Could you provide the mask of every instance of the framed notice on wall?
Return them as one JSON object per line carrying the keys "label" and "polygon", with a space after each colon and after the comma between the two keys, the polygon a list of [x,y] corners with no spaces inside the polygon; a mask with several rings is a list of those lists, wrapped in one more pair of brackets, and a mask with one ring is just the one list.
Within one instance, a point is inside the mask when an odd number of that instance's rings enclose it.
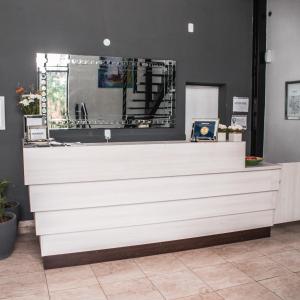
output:
{"label": "framed notice on wall", "polygon": [[286,87],[285,85],[286,91],[285,111],[285,115],[286,119],[293,120],[300,120],[300,81],[289,81],[291,82],[286,82]]}
{"label": "framed notice on wall", "polygon": [[0,130],[5,130],[5,101],[3,96],[0,96]]}

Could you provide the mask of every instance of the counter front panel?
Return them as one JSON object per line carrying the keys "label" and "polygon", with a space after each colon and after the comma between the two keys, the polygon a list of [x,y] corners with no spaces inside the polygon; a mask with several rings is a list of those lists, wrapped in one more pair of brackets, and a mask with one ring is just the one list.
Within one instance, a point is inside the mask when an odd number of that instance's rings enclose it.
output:
{"label": "counter front panel", "polygon": [[[36,231],[40,238],[41,252],[45,262],[45,267],[55,267],[76,264],[82,261],[87,263],[106,260],[112,257],[116,259],[141,255],[195,248],[201,245],[198,239],[208,238],[209,245],[224,242],[238,241],[246,238],[265,237],[269,235],[273,220],[280,179],[280,166],[270,165],[259,167],[245,168],[245,143],[182,143],[167,142],[161,143],[118,144],[48,148],[24,148],[24,162],[25,182],[29,185],[31,209],[35,216]],[[130,251],[125,247],[144,247],[148,248],[147,252],[134,249]],[[227,235],[217,240],[209,237],[221,234]],[[80,260],[71,255],[80,255],[91,258]],[[164,243],[169,243],[167,248]]]}

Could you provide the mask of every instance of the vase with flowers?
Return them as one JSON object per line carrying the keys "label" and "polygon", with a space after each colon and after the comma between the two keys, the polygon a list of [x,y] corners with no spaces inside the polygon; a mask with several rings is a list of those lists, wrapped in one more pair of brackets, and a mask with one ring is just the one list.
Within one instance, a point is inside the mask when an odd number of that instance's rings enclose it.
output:
{"label": "vase with flowers", "polygon": [[41,112],[41,94],[33,89],[26,90],[25,88],[20,86],[21,87],[16,88],[16,92],[19,97],[18,105],[24,115],[39,115]]}
{"label": "vase with flowers", "polygon": [[226,142],[227,138],[227,126],[223,124],[219,124],[218,129],[218,141],[221,142]]}
{"label": "vase with flowers", "polygon": [[228,127],[229,137],[229,141],[232,142],[241,142],[242,140],[243,127],[239,125],[233,125]]}

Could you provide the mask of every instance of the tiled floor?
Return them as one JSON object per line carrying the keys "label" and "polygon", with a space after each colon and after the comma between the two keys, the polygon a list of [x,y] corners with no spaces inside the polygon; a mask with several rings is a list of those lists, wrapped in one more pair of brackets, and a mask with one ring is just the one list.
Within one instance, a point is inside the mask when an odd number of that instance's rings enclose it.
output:
{"label": "tiled floor", "polygon": [[171,299],[184,300],[251,300],[300,300],[300,222],[288,225],[273,228],[271,238],[194,250],[134,259],[43,271],[37,243],[33,235],[21,235],[18,239],[14,253],[10,258],[0,261],[0,299],[11,300],[111,300],[167,300]]}

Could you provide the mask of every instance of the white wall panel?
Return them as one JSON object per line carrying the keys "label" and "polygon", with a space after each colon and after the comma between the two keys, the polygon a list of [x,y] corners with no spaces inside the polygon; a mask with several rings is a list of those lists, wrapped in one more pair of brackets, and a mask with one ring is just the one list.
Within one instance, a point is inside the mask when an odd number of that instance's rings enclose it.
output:
{"label": "white wall panel", "polygon": [[42,256],[56,255],[58,254],[97,250],[152,243],[212,235],[221,233],[238,231],[271,226],[273,223],[273,210],[250,213],[217,217],[184,221],[146,225],[140,226],[126,227],[111,229],[90,231],[52,235],[44,235],[40,237]]}
{"label": "white wall panel", "polygon": [[236,171],[244,169],[245,143],[196,143],[174,142],[164,142],[166,143],[114,144],[101,144],[90,146],[54,147],[48,148],[24,148],[24,162],[25,184],[29,185],[74,182],[81,182],[154,177],[198,174]]}
{"label": "white wall panel", "polygon": [[279,182],[280,170],[265,170],[257,172],[244,172],[213,174],[207,175],[153,178],[133,180],[77,183],[46,185],[38,185],[30,186],[30,194],[31,212],[56,210],[95,207],[136,203],[157,202],[161,201],[187,199],[235,194],[249,193],[278,190],[279,186]]}
{"label": "white wall panel", "polygon": [[217,119],[219,115],[218,105],[219,97],[219,87],[215,86],[188,85],[187,84],[186,89],[185,122],[185,129],[186,139],[189,140],[191,136],[191,134],[193,119],[213,119],[211,118]]}
{"label": "white wall panel", "polygon": [[84,209],[64,210],[48,212],[35,212],[36,232],[38,235],[73,232],[123,227],[148,224],[161,223],[184,220],[206,218],[210,217],[275,209],[275,202],[276,192],[267,192],[263,193],[259,193],[239,195],[186,200],[130,205],[103,207]]}
{"label": "white wall panel", "polygon": [[277,202],[275,214],[275,224],[280,223],[296,221],[300,221],[300,163],[283,163],[282,166],[281,180],[280,189]]}

